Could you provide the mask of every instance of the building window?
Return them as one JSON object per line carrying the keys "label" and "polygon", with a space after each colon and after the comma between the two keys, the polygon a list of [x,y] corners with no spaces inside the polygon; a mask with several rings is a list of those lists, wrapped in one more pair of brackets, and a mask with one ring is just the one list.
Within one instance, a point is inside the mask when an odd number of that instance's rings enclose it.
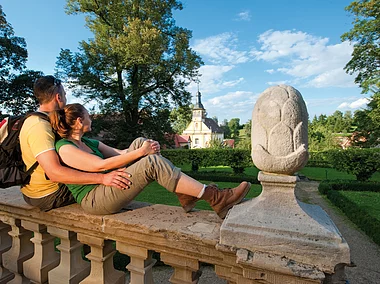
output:
{"label": "building window", "polygon": [[198,129],[198,123],[195,123],[195,129]]}
{"label": "building window", "polygon": [[195,138],[195,144],[198,145],[199,143],[199,138]]}

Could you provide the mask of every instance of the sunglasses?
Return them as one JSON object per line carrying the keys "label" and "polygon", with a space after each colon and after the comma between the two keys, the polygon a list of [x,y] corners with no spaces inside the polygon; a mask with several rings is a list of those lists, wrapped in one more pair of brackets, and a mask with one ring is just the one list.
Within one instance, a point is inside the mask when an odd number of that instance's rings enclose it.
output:
{"label": "sunglasses", "polygon": [[54,86],[60,86],[61,84],[61,80],[60,79],[54,78]]}

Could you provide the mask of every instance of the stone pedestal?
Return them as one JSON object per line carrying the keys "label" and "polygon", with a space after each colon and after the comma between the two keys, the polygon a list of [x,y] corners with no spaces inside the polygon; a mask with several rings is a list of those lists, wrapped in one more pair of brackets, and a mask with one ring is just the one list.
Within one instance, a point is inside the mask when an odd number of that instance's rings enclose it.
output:
{"label": "stone pedestal", "polygon": [[268,256],[279,256],[288,260],[284,263],[278,263],[279,268],[286,270],[286,266],[292,266],[296,263],[310,265],[321,271],[329,274],[334,273],[335,266],[339,264],[350,264],[350,258],[349,247],[328,215],[318,206],[303,203],[297,200],[294,193],[297,177],[271,174],[260,172],[258,177],[262,184],[263,188],[262,194],[256,198],[236,206],[232,209],[222,225],[221,230],[220,244],[253,252],[263,253]]}

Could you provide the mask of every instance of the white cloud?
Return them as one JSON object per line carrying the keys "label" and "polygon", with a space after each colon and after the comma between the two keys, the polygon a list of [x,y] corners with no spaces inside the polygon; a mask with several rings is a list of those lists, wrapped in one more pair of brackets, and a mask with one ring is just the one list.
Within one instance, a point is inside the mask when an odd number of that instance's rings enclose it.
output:
{"label": "white cloud", "polygon": [[361,98],[359,99],[354,101],[349,103],[350,102],[345,102],[341,103],[338,107],[338,109],[355,109],[359,108],[364,107],[369,103],[369,99],[365,98]]}
{"label": "white cloud", "polygon": [[201,55],[207,58],[214,63],[220,63],[237,64],[244,63],[250,60],[250,56],[248,51],[237,51],[237,37],[231,33],[224,33],[219,35],[218,35],[199,40],[196,40],[194,45],[192,48]]}
{"label": "white cloud", "polygon": [[[237,91],[235,92],[230,92],[224,95],[216,97],[202,101],[205,108],[207,112],[209,117],[217,116],[222,114],[224,118],[230,119],[236,117],[248,119],[251,115],[254,105],[259,95],[255,95],[253,92],[243,91]],[[242,123],[246,123],[243,120]]]}
{"label": "white cloud", "polygon": [[[199,77],[200,85],[200,90],[202,94],[207,94],[207,95],[211,94],[216,93],[224,89],[229,88],[236,86],[244,80],[244,78],[240,78],[235,80],[228,80],[224,78],[228,72],[235,68],[231,65],[205,65],[200,67],[199,72],[202,75]],[[193,95],[197,92],[198,86],[196,82],[191,82],[188,89]]]}
{"label": "white cloud", "polygon": [[275,73],[275,70],[273,69],[269,69],[264,71],[270,74],[271,74]]}
{"label": "white cloud", "polygon": [[241,12],[237,15],[237,19],[235,20],[240,21],[250,21],[251,19],[251,15],[250,11],[246,10],[246,11]]}
{"label": "white cloud", "polygon": [[[310,87],[354,87],[353,77],[345,73],[343,69],[345,65],[350,59],[353,48],[349,42],[345,42],[333,45],[328,45],[329,38],[318,37],[299,31],[277,31],[269,30],[259,36],[258,42],[261,45],[260,50],[254,49],[249,53],[257,60],[263,60],[279,66],[276,71],[304,80],[304,85]],[[274,71],[271,69],[266,71],[271,75]]]}

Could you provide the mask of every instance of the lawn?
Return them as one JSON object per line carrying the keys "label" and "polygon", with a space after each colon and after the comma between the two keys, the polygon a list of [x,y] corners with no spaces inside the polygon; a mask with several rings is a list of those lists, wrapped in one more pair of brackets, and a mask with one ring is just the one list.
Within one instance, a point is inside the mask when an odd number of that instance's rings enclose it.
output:
{"label": "lawn", "polygon": [[365,210],[367,214],[368,214],[376,219],[380,222],[380,194],[377,192],[372,192],[364,191],[366,192],[348,191],[341,191],[340,193],[350,201],[354,203],[361,209]]}
{"label": "lawn", "polygon": [[[168,191],[157,183],[153,182],[142,191],[134,200],[158,204],[163,204],[176,206],[180,206],[177,196],[171,192]],[[261,192],[261,185],[252,185],[250,192],[247,194],[246,198],[252,198],[258,196]],[[197,204],[195,208],[202,210],[211,210],[211,208],[206,201],[200,200]],[[239,183],[218,182],[218,186],[221,188],[229,188],[236,187]],[[207,184],[212,183],[212,181],[201,181],[202,183]]]}

